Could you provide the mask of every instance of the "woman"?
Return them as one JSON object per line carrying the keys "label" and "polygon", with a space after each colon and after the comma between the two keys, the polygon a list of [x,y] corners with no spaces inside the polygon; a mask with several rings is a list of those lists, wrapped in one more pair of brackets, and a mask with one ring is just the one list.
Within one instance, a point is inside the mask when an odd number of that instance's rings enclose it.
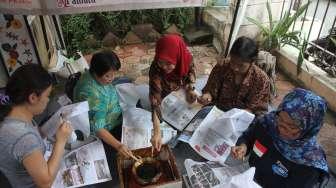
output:
{"label": "woman", "polygon": [[327,107],[325,100],[310,91],[299,88],[297,88],[285,96],[277,110],[257,119],[251,126],[239,139],[236,147],[232,147],[232,153],[235,158],[241,159],[250,152],[249,164],[256,167],[255,179],[263,188],[273,188],[300,187],[307,188],[314,187],[319,181],[321,177],[328,174],[328,168],[324,152],[317,141],[317,135],[320,129],[323,124],[323,120]]}
{"label": "woman", "polygon": [[161,115],[160,106],[162,99],[166,96],[171,92],[183,88],[186,90],[186,96],[187,101],[191,103],[195,101],[197,96],[194,91],[194,87],[193,85],[196,79],[195,67],[192,61],[192,56],[187,47],[185,43],[181,37],[177,35],[165,35],[157,41],[154,61],[151,65],[149,72],[149,96],[151,104],[152,110],[152,118],[154,130],[154,133],[151,140],[152,144],[156,150],[160,151],[161,145],[160,123]]}
{"label": "woman", "polygon": [[44,187],[51,187],[57,173],[64,151],[64,147],[72,130],[71,126],[67,123],[62,123],[59,127],[56,133],[56,141],[51,156],[47,162],[44,158],[44,154],[46,150],[43,140],[36,125],[33,122],[33,117],[43,112],[49,100],[49,96],[52,89],[52,81],[51,77],[41,66],[34,64],[30,64],[22,66],[15,71],[9,79],[6,88],[6,93],[9,99],[8,103],[0,105],[0,146],[1,150],[0,161],[0,170],[6,176],[13,188]]}
{"label": "woman", "polygon": [[114,74],[121,66],[119,59],[116,54],[111,51],[105,51],[94,54],[91,60],[89,71],[85,72],[81,77],[74,89],[74,101],[88,101],[90,110],[89,111],[90,129],[91,133],[102,139],[105,143],[111,146],[123,155],[126,156],[131,156],[131,151],[119,141],[121,137],[122,115],[122,111],[120,106],[116,88],[111,84],[114,78]]}
{"label": "woman", "polygon": [[258,67],[253,63],[256,61],[258,54],[258,49],[256,44],[252,39],[245,37],[239,37],[234,43],[230,52],[230,58],[218,63],[211,72],[206,85],[202,91],[203,95],[199,98],[199,102],[204,105],[213,104],[220,108],[221,110],[226,111],[235,108],[245,109],[257,115],[267,112],[270,99],[270,82],[266,74]]}

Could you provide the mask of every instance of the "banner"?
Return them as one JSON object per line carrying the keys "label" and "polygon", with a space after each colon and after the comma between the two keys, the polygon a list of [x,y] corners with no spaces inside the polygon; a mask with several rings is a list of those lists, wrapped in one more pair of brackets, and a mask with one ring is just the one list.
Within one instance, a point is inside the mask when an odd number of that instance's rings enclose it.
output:
{"label": "banner", "polygon": [[201,7],[206,5],[206,0],[0,0],[0,13],[15,14],[33,15],[48,14],[74,14],[92,12],[114,11],[123,10],[150,9],[166,8],[185,7]]}
{"label": "banner", "polygon": [[15,70],[21,66],[26,64],[37,63],[36,53],[33,46],[31,39],[29,35],[28,29],[25,23],[23,16],[19,15],[0,14],[0,56],[2,55],[4,62],[4,67],[10,76]]}

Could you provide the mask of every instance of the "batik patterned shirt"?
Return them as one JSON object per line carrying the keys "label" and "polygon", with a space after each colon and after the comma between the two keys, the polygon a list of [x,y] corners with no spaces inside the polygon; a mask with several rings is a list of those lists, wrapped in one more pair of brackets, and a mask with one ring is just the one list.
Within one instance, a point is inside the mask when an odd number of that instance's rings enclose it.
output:
{"label": "batik patterned shirt", "polygon": [[194,84],[196,80],[196,70],[193,62],[191,62],[188,74],[185,77],[181,78],[177,77],[168,79],[164,77],[164,73],[162,69],[159,67],[157,63],[152,63],[152,64],[149,71],[149,96],[151,104],[152,110],[152,111],[156,110],[157,111],[159,116],[161,116],[160,106],[162,99],[170,93],[170,92],[175,91],[189,84]]}
{"label": "batik patterned shirt", "polygon": [[258,67],[254,64],[251,65],[246,74],[242,82],[238,85],[235,84],[235,75],[229,65],[229,61],[230,60],[226,59],[216,65],[211,72],[207,83],[202,92],[204,93],[209,92],[212,96],[214,105],[225,111],[229,110],[233,108],[248,109],[252,110],[252,113],[259,115],[267,112],[268,106],[269,101],[270,103],[270,82],[267,75]]}
{"label": "batik patterned shirt", "polygon": [[89,111],[90,129],[92,134],[94,134],[99,130],[103,128],[110,131],[114,128],[122,123],[122,111],[119,102],[119,100],[116,89],[112,84],[106,85],[102,85],[96,81],[88,71],[83,74],[78,82],[75,87],[74,92],[74,99],[76,102],[83,101],[88,101],[90,110]]}

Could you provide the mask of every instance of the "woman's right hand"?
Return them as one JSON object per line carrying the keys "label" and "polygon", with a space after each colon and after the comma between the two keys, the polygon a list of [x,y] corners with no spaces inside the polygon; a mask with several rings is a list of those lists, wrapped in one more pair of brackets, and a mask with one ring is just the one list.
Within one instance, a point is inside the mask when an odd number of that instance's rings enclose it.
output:
{"label": "woman's right hand", "polygon": [[161,135],[160,133],[155,133],[152,135],[151,142],[153,147],[159,152],[161,148],[162,144],[162,140]]}
{"label": "woman's right hand", "polygon": [[62,123],[59,127],[56,133],[56,141],[57,141],[61,142],[65,144],[67,141],[73,130],[71,124],[68,122],[66,121]]}
{"label": "woman's right hand", "polygon": [[211,94],[207,92],[208,93],[205,93],[197,99],[198,102],[203,105],[207,105],[211,103],[212,102],[212,98]]}
{"label": "woman's right hand", "polygon": [[117,149],[117,151],[125,157],[129,157],[128,158],[132,156],[133,155],[131,151],[128,147],[123,144],[121,144]]}
{"label": "woman's right hand", "polygon": [[231,148],[231,152],[234,158],[236,159],[243,160],[244,156],[245,156],[247,151],[247,147],[246,144],[242,144],[239,146],[235,146]]}

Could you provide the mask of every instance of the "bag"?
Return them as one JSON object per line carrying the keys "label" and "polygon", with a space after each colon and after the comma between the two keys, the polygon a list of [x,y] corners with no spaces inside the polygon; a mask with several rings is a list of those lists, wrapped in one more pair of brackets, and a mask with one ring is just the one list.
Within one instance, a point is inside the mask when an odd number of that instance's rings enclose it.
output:
{"label": "bag", "polygon": [[65,86],[65,92],[67,96],[71,99],[72,102],[73,100],[73,96],[74,88],[76,84],[80,78],[81,76],[81,72],[76,72],[78,73],[71,74],[66,81]]}
{"label": "bag", "polygon": [[84,73],[85,71],[89,69],[89,65],[84,57],[81,52],[77,52],[77,53],[80,58],[75,60],[72,58],[68,58],[64,56],[61,50],[57,50],[52,56],[50,65],[48,69],[49,72],[52,72],[59,76],[63,78],[69,78],[69,76],[78,72]]}

